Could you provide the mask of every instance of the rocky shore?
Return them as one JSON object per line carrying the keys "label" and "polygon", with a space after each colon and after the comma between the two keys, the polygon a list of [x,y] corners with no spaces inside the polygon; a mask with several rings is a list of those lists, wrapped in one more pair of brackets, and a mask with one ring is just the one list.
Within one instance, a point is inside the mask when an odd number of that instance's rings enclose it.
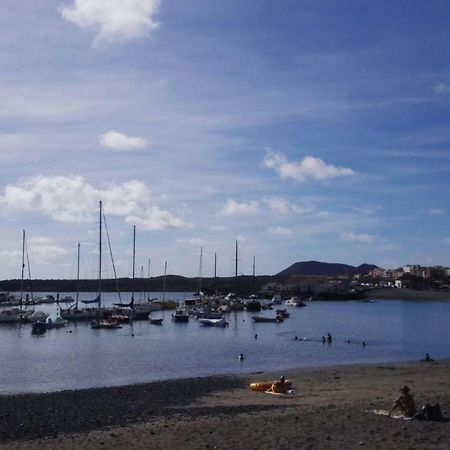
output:
{"label": "rocky shore", "polygon": [[205,449],[209,448],[270,449],[349,449],[353,448],[402,449],[437,449],[450,448],[450,423],[396,420],[371,413],[372,409],[387,409],[397,394],[399,386],[407,383],[414,393],[418,405],[439,402],[448,416],[450,408],[450,362],[341,367],[295,370],[283,373],[296,385],[297,395],[288,398],[252,392],[246,387],[250,381],[270,379],[280,375],[275,373],[254,374],[247,378],[229,377],[214,377],[178,380],[140,385],[43,394],[6,396],[1,397],[0,412],[1,449],[77,449],[81,448],[142,449]]}

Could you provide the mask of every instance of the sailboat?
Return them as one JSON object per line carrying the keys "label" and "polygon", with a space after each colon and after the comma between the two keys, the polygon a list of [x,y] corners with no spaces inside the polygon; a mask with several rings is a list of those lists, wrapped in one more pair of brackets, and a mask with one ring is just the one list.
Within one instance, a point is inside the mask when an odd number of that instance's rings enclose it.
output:
{"label": "sailboat", "polygon": [[133,258],[132,267],[132,293],[131,298],[129,303],[125,303],[121,302],[117,303],[113,303],[113,305],[122,308],[128,308],[126,307],[133,309],[134,305],[134,291],[135,269],[135,248],[136,232],[136,228],[137,227],[133,226],[133,255],[132,260]]}
{"label": "sailboat", "polygon": [[23,310],[24,298],[24,282],[25,260],[26,238],[25,230],[22,230],[22,253],[21,276],[21,291],[19,307],[15,307],[10,309],[4,310],[0,312],[0,323],[17,323],[25,320],[35,312],[32,310]]}
{"label": "sailboat", "polygon": [[98,304],[99,309],[101,306],[101,294],[102,272],[102,200],[99,203],[99,258],[98,281],[98,294],[96,298],[92,300],[82,300],[82,303],[87,304]]}
{"label": "sailboat", "polygon": [[[98,305],[94,308],[90,307],[84,308],[79,308],[78,293],[76,303],[65,309],[61,308],[60,313],[62,319],[73,320],[100,319],[115,312],[110,308],[103,308],[101,304],[102,284],[102,230],[103,208],[102,201],[99,201],[99,257],[98,280],[98,293],[95,299],[89,300],[82,300],[81,302],[88,305]],[[79,281],[79,245],[78,248],[78,264],[77,281]]]}

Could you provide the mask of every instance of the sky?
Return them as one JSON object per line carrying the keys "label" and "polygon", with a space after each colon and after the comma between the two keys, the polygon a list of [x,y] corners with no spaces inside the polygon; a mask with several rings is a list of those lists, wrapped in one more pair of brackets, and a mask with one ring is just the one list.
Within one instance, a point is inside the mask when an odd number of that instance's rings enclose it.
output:
{"label": "sky", "polygon": [[[44,0],[37,2],[3,1],[0,19],[0,235],[0,279],[21,278],[22,230],[26,230],[28,263],[32,278],[74,278],[77,270],[77,242],[81,249],[81,278],[95,278],[98,262],[98,202],[102,199],[117,276],[131,276],[133,229],[136,225],[136,273],[152,276],[162,275],[167,260],[168,273],[192,277],[199,274],[202,247],[202,276],[213,276],[216,253],[218,276],[234,275],[235,241],[239,243],[239,274],[252,274],[254,256],[256,274],[275,274],[297,261],[314,260],[352,264],[372,263],[389,269],[407,264],[450,265],[450,38],[450,0],[376,2],[361,0],[220,0]],[[104,276],[113,276],[106,233],[104,237]]]}

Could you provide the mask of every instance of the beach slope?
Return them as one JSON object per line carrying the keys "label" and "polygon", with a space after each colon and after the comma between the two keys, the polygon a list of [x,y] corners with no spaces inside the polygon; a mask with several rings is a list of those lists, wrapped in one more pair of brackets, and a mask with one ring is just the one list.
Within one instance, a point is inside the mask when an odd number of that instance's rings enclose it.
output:
{"label": "beach slope", "polygon": [[419,405],[440,402],[444,411],[450,407],[450,362],[433,363],[387,364],[284,371],[284,375],[293,380],[297,395],[290,397],[280,397],[250,391],[247,386],[250,381],[273,379],[281,374],[256,374],[245,378],[231,377],[213,377],[153,383],[141,385],[35,395],[5,396],[1,398],[0,421],[1,449],[106,449],[205,449],[209,448],[226,449],[350,449],[354,448],[401,449],[437,449],[450,448],[450,423],[395,419],[372,414],[371,410],[388,409],[402,384],[409,384]]}

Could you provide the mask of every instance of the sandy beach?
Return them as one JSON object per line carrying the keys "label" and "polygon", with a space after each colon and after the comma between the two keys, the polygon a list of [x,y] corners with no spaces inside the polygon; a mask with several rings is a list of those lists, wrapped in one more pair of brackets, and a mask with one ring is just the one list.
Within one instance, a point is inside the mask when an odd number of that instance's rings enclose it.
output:
{"label": "sandy beach", "polygon": [[450,361],[429,363],[388,364],[291,370],[283,373],[295,383],[296,395],[288,398],[249,391],[247,386],[252,381],[273,379],[281,374],[277,373],[252,374],[247,377],[214,377],[178,380],[130,386],[41,394],[30,394],[1,397],[0,420],[1,449],[78,449],[82,448],[139,449],[227,449],[231,448],[246,449],[347,449],[351,448],[402,449],[439,449],[450,448],[450,422],[446,423],[396,419],[375,415],[369,410],[388,409],[402,384],[408,384],[414,393],[417,405],[439,402],[445,412],[450,406],[450,391],[448,387],[450,376]]}

